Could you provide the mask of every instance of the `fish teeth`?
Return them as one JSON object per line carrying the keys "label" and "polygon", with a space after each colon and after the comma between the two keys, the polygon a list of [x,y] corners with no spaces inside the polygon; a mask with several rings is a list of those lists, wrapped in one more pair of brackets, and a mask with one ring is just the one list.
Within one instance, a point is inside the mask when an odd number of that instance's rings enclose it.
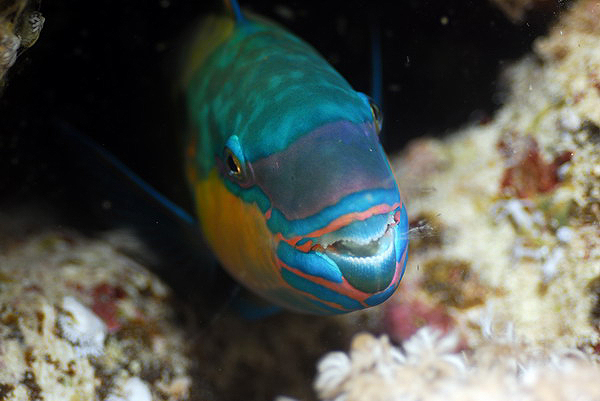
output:
{"label": "fish teeth", "polygon": [[372,242],[379,241],[386,233],[390,227],[396,224],[393,214],[390,214],[385,225],[381,225],[379,230],[374,234],[368,236],[358,237],[357,236],[351,237],[345,237],[337,236],[335,232],[326,234],[316,239],[315,242],[325,248],[339,241],[344,241],[355,244],[359,246],[367,245]]}
{"label": "fish teeth", "polygon": [[[366,265],[375,264],[380,261],[387,259],[390,253],[395,250],[393,238],[382,252],[378,252],[371,256],[357,256],[349,254],[337,253],[336,256],[342,258],[351,260],[357,263],[368,264]],[[386,236],[391,234],[390,232],[386,232],[380,239]]]}

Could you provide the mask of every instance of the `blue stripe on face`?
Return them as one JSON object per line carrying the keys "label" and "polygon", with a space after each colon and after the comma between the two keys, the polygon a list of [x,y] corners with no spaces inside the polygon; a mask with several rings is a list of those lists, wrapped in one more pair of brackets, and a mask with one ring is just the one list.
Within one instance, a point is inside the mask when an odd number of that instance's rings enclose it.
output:
{"label": "blue stripe on face", "polygon": [[332,282],[339,283],[343,282],[342,275],[337,266],[330,258],[323,254],[314,252],[305,253],[297,250],[284,241],[280,241],[277,248],[277,255],[280,260],[287,265],[302,271],[302,272],[312,276],[320,277]]}
{"label": "blue stripe on face", "polygon": [[371,207],[382,204],[392,205],[401,201],[397,189],[395,186],[390,189],[374,189],[353,193],[339,200],[337,204],[329,206],[314,215],[304,219],[294,220],[289,220],[277,209],[273,209],[271,217],[267,222],[269,229],[274,233],[281,233],[284,237],[289,238],[296,236],[304,236],[325,227],[335,219],[352,212],[361,212],[367,210]]}
{"label": "blue stripe on face", "polygon": [[[404,274],[406,267],[407,259],[406,254],[408,250],[408,220],[406,210],[403,206],[401,212],[400,219],[397,224],[396,229],[395,243],[396,253],[396,263],[402,263],[402,270],[400,273],[397,284],[388,288],[382,292],[374,295],[366,299],[364,302],[370,306],[374,306],[380,304],[388,298],[394,293]],[[401,261],[404,256],[404,262]]]}
{"label": "blue stripe on face", "polygon": [[375,306],[381,303],[391,296],[395,291],[397,287],[398,286],[391,286],[382,292],[374,295],[366,299],[364,302],[370,306]]}
{"label": "blue stripe on face", "polygon": [[267,292],[267,298],[277,300],[280,305],[283,305],[293,310],[297,310],[305,313],[309,313],[319,315],[348,313],[348,311],[342,308],[338,308],[310,298],[304,294],[293,289],[285,288],[281,288]]}
{"label": "blue stripe on face", "polygon": [[362,304],[355,300],[309,280],[297,275],[286,268],[282,268],[281,273],[282,277],[289,285],[298,290],[315,296],[327,302],[331,302],[339,305],[348,311],[361,309],[365,308]]}

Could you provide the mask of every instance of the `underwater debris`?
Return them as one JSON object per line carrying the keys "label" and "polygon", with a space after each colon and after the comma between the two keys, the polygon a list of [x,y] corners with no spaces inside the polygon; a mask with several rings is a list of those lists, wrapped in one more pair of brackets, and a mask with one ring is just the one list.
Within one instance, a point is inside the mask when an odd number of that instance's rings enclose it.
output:
{"label": "underwater debris", "polygon": [[411,253],[427,251],[433,249],[441,247],[443,243],[444,228],[441,223],[437,215],[427,215],[423,214],[417,216],[409,222],[410,229],[409,232],[409,236],[411,241],[410,248]]}

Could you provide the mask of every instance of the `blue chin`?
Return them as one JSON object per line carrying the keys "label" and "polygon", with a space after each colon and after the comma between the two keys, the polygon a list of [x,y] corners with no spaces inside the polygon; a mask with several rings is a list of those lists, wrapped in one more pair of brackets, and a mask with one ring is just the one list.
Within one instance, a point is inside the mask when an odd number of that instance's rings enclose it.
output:
{"label": "blue chin", "polygon": [[345,279],[355,288],[363,292],[372,294],[383,290],[391,284],[396,272],[396,259],[395,239],[397,231],[396,226],[388,226],[383,235],[375,238],[368,242],[355,242],[351,240],[340,240],[327,247],[324,253],[335,263]]}
{"label": "blue chin", "polygon": [[[323,285],[307,277],[291,276],[292,272],[286,269],[286,280],[291,286],[300,291],[330,302],[334,302],[346,310],[355,310],[381,303],[393,293],[404,271],[406,259],[408,222],[405,209],[401,207],[389,213],[374,215],[362,221],[356,221],[335,231],[316,238],[307,238],[301,242],[311,241],[314,245],[311,251],[305,252],[293,247],[284,241],[280,242],[276,254],[282,262],[308,276],[326,280],[330,284]],[[344,279],[353,287],[363,293],[374,294],[362,302],[334,291],[336,284],[342,284]]]}
{"label": "blue chin", "polygon": [[343,276],[354,288],[365,293],[374,294],[386,290],[397,275],[398,264],[406,248],[406,232],[408,228],[408,224],[405,212],[403,208],[385,214],[375,215],[365,220],[355,222],[321,238],[324,249],[324,254],[334,262]]}

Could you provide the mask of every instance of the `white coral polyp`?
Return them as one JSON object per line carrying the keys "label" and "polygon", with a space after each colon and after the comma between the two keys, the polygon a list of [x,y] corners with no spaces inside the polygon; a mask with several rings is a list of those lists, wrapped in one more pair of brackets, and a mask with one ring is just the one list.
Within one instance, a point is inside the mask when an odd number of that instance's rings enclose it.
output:
{"label": "white coral polyp", "polygon": [[343,352],[331,352],[324,357],[318,364],[318,375],[314,385],[316,391],[324,397],[328,399],[334,398],[341,390],[342,383],[349,377],[351,370],[351,362],[349,357]]}
{"label": "white coral polyp", "polygon": [[66,313],[59,315],[58,320],[58,324],[65,339],[75,346],[79,356],[83,356],[92,355],[96,356],[102,354],[103,350],[104,342],[107,332],[107,327],[103,321],[89,309],[76,300],[73,296],[64,296],[62,304],[62,308]]}

